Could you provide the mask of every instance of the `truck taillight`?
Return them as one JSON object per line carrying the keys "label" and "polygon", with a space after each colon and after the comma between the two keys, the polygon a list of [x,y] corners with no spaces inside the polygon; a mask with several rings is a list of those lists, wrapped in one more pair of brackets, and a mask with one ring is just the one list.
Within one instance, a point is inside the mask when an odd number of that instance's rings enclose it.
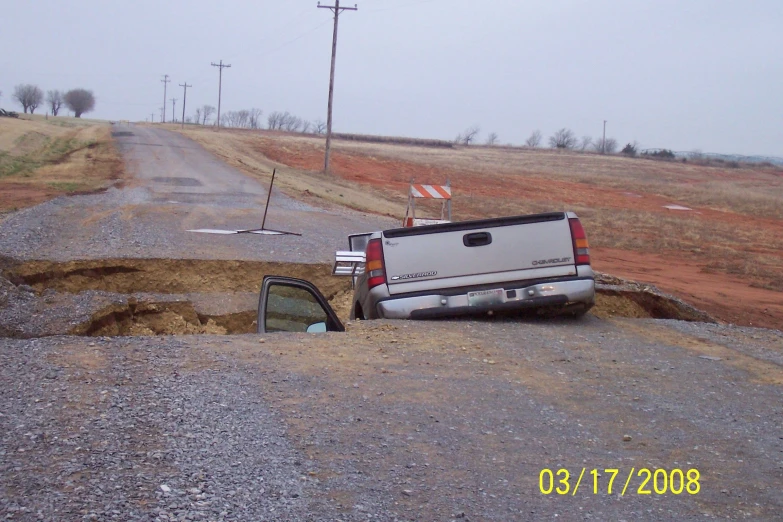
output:
{"label": "truck taillight", "polygon": [[584,229],[578,218],[569,218],[569,222],[572,238],[576,265],[589,265],[590,263],[589,246]]}
{"label": "truck taillight", "polygon": [[368,288],[371,289],[382,284],[386,284],[386,278],[383,261],[383,253],[381,239],[373,239],[368,242],[366,252],[366,258],[365,271],[368,276]]}

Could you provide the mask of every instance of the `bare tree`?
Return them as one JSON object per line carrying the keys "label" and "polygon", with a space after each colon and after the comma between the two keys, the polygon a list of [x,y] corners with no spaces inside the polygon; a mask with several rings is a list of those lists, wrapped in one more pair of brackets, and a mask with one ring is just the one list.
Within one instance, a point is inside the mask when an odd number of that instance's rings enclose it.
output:
{"label": "bare tree", "polygon": [[22,106],[25,113],[27,113],[29,108],[30,114],[33,114],[35,109],[43,102],[44,96],[42,91],[38,86],[31,84],[20,84],[15,87],[12,97]]}
{"label": "bare tree", "polygon": [[215,107],[210,105],[204,104],[201,109],[202,123],[205,126],[211,115],[215,113]]}
{"label": "bare tree", "polygon": [[250,126],[250,111],[245,109],[237,111],[236,116],[236,127],[242,128],[246,128]]}
{"label": "bare tree", "polygon": [[310,132],[312,127],[312,123],[308,120],[303,120],[302,125],[301,132],[306,134]]}
{"label": "bare tree", "polygon": [[324,134],[326,127],[326,123],[319,119],[314,122],[313,127],[313,133],[319,135]]}
{"label": "bare tree", "polygon": [[249,127],[252,129],[257,129],[261,128],[261,116],[263,115],[263,111],[261,109],[251,108],[249,112]]}
{"label": "bare tree", "polygon": [[47,93],[46,101],[50,108],[53,116],[57,116],[61,107],[63,103],[63,97],[62,93],[58,90],[48,90]]}
{"label": "bare tree", "polygon": [[193,118],[196,124],[201,124],[201,119],[202,109],[200,108],[196,108]]}
{"label": "bare tree", "polygon": [[284,116],[283,129],[289,132],[298,132],[302,124],[302,120],[298,117],[290,114],[287,111]]}
{"label": "bare tree", "polygon": [[240,110],[238,111],[228,111],[221,116],[221,124],[227,127],[242,128],[248,128],[250,124],[250,110]]}
{"label": "bare tree", "polygon": [[277,111],[274,111],[268,115],[267,120],[268,129],[273,130],[277,130],[281,128],[283,118],[284,114]]}
{"label": "bare tree", "polygon": [[549,143],[552,148],[567,149],[569,150],[575,148],[578,142],[578,141],[572,130],[566,128],[562,128],[554,133],[549,139]]}
{"label": "bare tree", "polygon": [[616,152],[618,147],[617,141],[612,138],[606,138],[605,144],[602,137],[599,137],[594,140],[593,144],[593,148],[598,152],[604,154],[612,154]]}
{"label": "bare tree", "polygon": [[498,140],[498,136],[496,132],[491,132],[488,136],[485,142],[485,144],[489,146],[493,146],[497,144]]}
{"label": "bare tree", "polygon": [[529,147],[534,148],[539,146],[542,140],[542,133],[538,130],[534,130],[525,142],[525,145]]}
{"label": "bare tree", "polygon": [[581,138],[580,145],[580,149],[581,151],[585,151],[591,146],[592,142],[592,138],[589,136],[584,136]]}
{"label": "bare tree", "polygon": [[80,118],[83,113],[94,110],[95,102],[95,98],[91,90],[81,89],[72,89],[65,93],[64,98],[65,103],[72,112],[73,110],[75,118]]}
{"label": "bare tree", "polygon": [[475,141],[480,131],[480,126],[474,125],[464,131],[455,138],[455,142],[459,144],[465,145],[469,145]]}

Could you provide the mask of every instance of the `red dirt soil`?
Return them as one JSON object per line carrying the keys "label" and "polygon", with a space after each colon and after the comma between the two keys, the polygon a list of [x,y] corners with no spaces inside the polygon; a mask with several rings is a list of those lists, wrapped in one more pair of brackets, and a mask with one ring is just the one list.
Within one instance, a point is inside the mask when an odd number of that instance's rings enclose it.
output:
{"label": "red dirt soil", "polygon": [[0,185],[0,212],[9,211],[19,208],[24,208],[42,203],[62,193],[54,189],[49,189],[43,188],[29,184],[8,182]]}
{"label": "red dirt soil", "polygon": [[[403,199],[411,177],[420,180],[444,180],[448,178],[464,193],[476,196],[497,196],[509,198],[509,194],[532,201],[552,201],[606,209],[632,209],[664,214],[674,212],[662,207],[677,202],[655,194],[637,193],[641,198],[622,190],[533,176],[498,173],[492,174],[492,182],[488,183],[485,175],[378,157],[373,157],[354,152],[334,151],[331,158],[332,172],[343,179],[371,186],[387,194],[399,194]],[[678,296],[725,322],[741,325],[781,329],[783,325],[783,293],[750,286],[751,281],[724,273],[707,271],[706,263],[693,260],[685,253],[667,253],[663,255],[653,255],[632,251],[603,248],[592,248],[593,266],[599,271],[641,282],[649,282],[668,292]],[[323,151],[320,147],[304,144],[281,146],[273,140],[261,138],[256,146],[269,159],[299,169],[317,171],[322,167]],[[783,237],[783,221],[690,206],[692,218],[733,225],[766,229],[775,237]],[[753,249],[775,255],[781,254],[757,246]]]}
{"label": "red dirt soil", "polygon": [[595,270],[635,281],[652,283],[662,290],[677,296],[722,321],[740,325],[780,329],[783,324],[783,293],[749,286],[747,280],[720,273],[704,273],[703,264],[680,258],[675,258],[668,254],[664,255],[648,254],[624,250],[601,248],[591,248],[592,264]]}

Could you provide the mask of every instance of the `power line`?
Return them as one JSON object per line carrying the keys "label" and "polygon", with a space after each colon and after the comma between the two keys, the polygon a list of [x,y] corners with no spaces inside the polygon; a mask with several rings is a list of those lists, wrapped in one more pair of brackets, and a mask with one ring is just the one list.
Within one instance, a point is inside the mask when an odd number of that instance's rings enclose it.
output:
{"label": "power line", "polygon": [[334,81],[336,54],[338,27],[339,16],[342,11],[348,10],[357,11],[359,6],[355,5],[353,8],[345,7],[340,7],[340,0],[335,0],[335,6],[322,6],[319,2],[317,7],[330,9],[334,14],[334,27],[332,47],[331,65],[328,104],[327,127],[324,166],[324,172],[328,174],[329,170],[332,124],[332,113],[333,101]]}
{"label": "power line", "polygon": [[169,80],[169,75],[167,74],[163,76],[165,77],[160,81],[164,83],[164,95],[163,102],[164,100],[163,108],[162,123],[165,123],[165,116],[166,96],[166,92],[167,84],[172,80]]}
{"label": "power line", "polygon": [[217,128],[220,129],[220,112],[221,108],[222,86],[222,72],[223,68],[229,68],[232,66],[229,64],[223,64],[222,58],[218,64],[212,62],[211,65],[214,66],[219,67],[219,98],[218,105],[217,124]]}
{"label": "power line", "polygon": [[192,85],[188,85],[186,81],[184,84],[180,84],[178,85],[184,87],[183,104],[182,119],[181,124],[181,128],[184,128],[185,114],[187,87],[192,87]]}

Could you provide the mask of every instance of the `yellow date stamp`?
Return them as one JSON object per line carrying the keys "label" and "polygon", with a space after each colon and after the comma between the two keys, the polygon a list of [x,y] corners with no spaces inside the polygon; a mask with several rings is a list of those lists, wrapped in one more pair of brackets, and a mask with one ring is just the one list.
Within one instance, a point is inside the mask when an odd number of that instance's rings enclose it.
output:
{"label": "yellow date stamp", "polygon": [[694,495],[699,494],[701,474],[697,469],[664,469],[632,468],[626,473],[619,469],[611,468],[602,470],[582,468],[573,474],[565,468],[554,470],[544,467],[539,474],[539,490],[544,495],[575,495],[584,481],[593,484],[585,484],[588,494],[619,494],[623,496],[627,494],[646,495],[678,495],[685,494]]}

